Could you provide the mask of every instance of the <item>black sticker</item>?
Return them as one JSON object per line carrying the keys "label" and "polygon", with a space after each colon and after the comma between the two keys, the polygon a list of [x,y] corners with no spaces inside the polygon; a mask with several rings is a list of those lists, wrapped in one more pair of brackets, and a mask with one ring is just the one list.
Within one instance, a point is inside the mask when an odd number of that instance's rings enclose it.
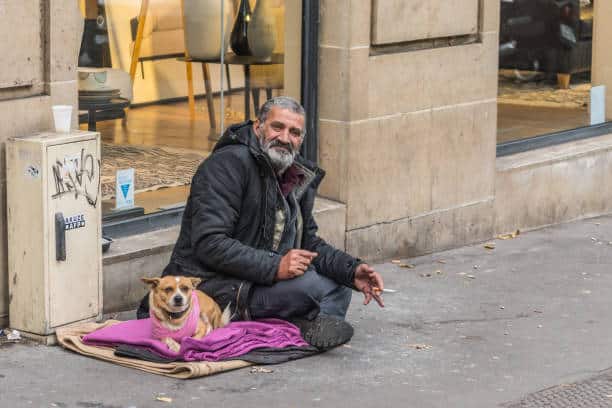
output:
{"label": "black sticker", "polygon": [[85,227],[86,224],[84,215],[83,214],[79,214],[77,215],[66,217],[64,218],[65,222],[65,231],[69,230]]}

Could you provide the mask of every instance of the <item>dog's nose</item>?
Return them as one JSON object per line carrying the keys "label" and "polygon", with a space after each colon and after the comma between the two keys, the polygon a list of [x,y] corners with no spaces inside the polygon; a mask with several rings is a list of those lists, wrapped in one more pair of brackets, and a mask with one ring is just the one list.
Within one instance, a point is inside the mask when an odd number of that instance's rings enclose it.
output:
{"label": "dog's nose", "polygon": [[183,303],[183,297],[179,295],[175,295],[173,299],[173,303],[177,306],[181,306]]}

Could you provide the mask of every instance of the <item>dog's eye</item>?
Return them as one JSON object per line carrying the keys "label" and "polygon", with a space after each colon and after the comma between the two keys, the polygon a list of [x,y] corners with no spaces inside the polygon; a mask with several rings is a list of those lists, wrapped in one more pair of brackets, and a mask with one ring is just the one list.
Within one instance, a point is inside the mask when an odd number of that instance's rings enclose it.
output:
{"label": "dog's eye", "polygon": [[173,292],[173,288],[171,287],[166,287],[164,290],[165,293],[169,294]]}
{"label": "dog's eye", "polygon": [[181,286],[180,289],[181,291],[186,292],[190,289],[186,286]]}

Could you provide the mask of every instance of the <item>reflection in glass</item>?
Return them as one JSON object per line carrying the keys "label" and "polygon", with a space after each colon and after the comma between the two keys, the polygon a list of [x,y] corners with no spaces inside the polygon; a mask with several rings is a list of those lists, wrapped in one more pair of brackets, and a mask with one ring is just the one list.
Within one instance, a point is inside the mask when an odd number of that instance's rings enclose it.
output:
{"label": "reflection in glass", "polygon": [[499,59],[498,126],[498,143],[527,138],[550,133],[589,125],[588,114],[591,84],[590,76],[592,53],[593,0],[514,0],[501,2]]}
{"label": "reflection in glass", "polygon": [[[116,170],[135,168],[135,204],[146,213],[181,205],[187,197],[192,176],[200,163],[209,153],[221,132],[221,116],[225,127],[255,117],[257,108],[270,96],[285,93],[285,27],[286,9],[284,0],[225,0],[223,4],[226,14],[223,22],[226,42],[230,40],[232,30],[242,17],[243,23],[253,23],[256,14],[261,25],[254,30],[245,27],[245,46],[262,49],[252,60],[233,61],[235,50],[228,49],[225,58],[232,64],[220,65],[221,31],[221,0],[79,0],[85,22],[91,26],[83,35],[80,56],[80,101],[96,101],[118,97],[128,102],[131,107],[97,112],[94,127],[101,133],[103,145],[102,173],[103,213],[113,214]],[[289,40],[298,45],[301,28],[295,22],[301,19],[295,14]],[[82,130],[88,128],[88,112],[81,108],[79,118]],[[299,78],[299,67],[290,69],[292,78]],[[92,83],[104,77],[103,83],[94,87]],[[292,56],[291,66],[299,64],[299,60]],[[299,89],[299,84],[290,83],[292,90]],[[292,55],[300,55],[300,49],[295,49]],[[99,24],[98,16],[102,16],[104,24]]]}

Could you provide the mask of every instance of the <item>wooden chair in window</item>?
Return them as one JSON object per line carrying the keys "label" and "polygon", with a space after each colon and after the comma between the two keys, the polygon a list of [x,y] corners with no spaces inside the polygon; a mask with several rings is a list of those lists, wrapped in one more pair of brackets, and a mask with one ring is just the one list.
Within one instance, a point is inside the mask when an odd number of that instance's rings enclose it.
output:
{"label": "wooden chair in window", "polygon": [[[183,0],[142,0],[139,15],[132,23],[132,30],[133,44],[130,68],[130,77],[134,80],[138,64],[148,61],[153,61],[165,59],[174,59],[188,56],[185,50],[185,44],[183,26]],[[191,116],[195,117],[195,103],[193,81],[193,70],[191,62],[185,62],[188,91],[189,108]],[[207,86],[206,95],[211,127],[215,129],[216,125],[211,87]],[[203,64],[202,67],[205,83],[210,84],[210,75],[208,64]],[[231,89],[228,65],[226,69],[228,85]]]}

